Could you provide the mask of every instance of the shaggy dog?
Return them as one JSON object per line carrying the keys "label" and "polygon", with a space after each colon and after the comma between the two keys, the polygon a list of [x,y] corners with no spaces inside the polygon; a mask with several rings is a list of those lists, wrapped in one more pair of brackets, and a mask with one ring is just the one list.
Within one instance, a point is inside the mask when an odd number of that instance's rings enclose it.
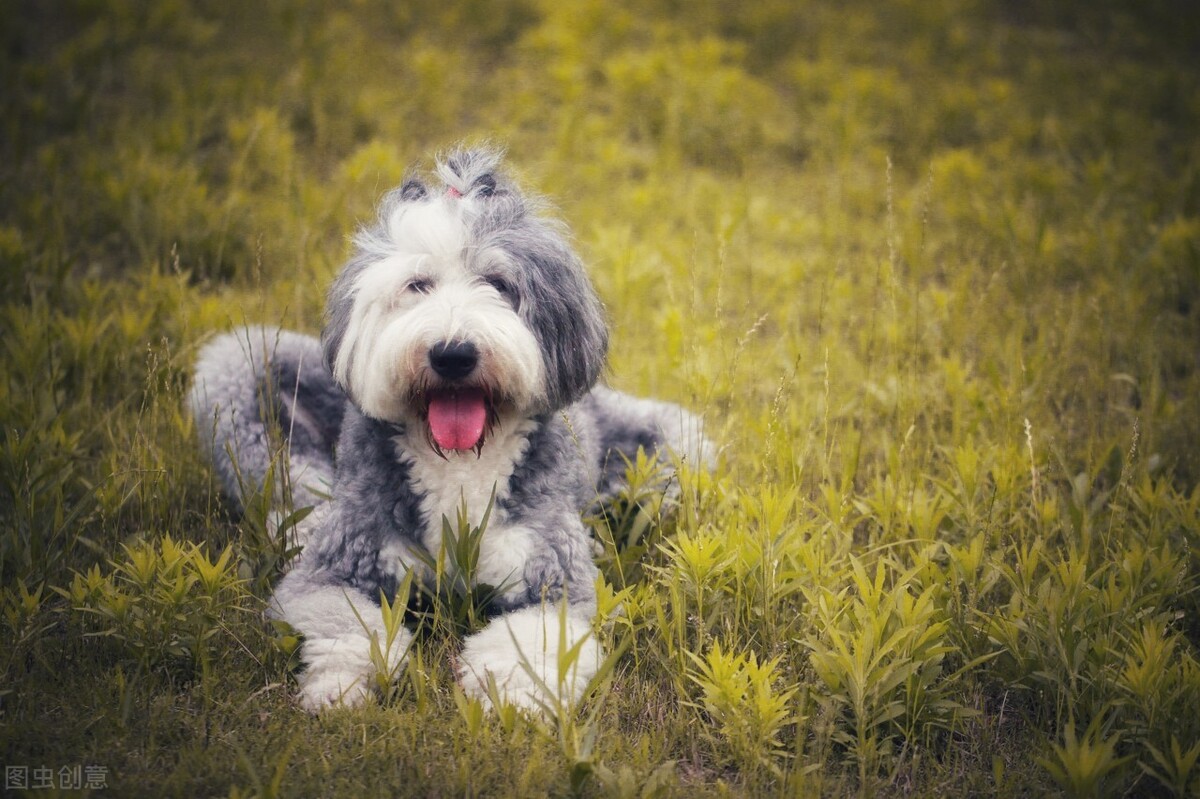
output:
{"label": "shaggy dog", "polygon": [[[505,700],[529,709],[579,698],[598,667],[602,651],[592,635],[597,570],[581,512],[621,491],[627,463],[641,448],[669,466],[681,459],[703,467],[712,459],[697,418],[675,405],[634,398],[597,385],[608,346],[603,309],[561,227],[543,216],[500,170],[497,152],[461,149],[438,163],[433,180],[410,179],[385,198],[375,225],[356,234],[353,255],[332,284],[321,341],[281,330],[252,327],[218,337],[202,349],[190,398],[191,409],[226,493],[237,503],[244,486],[261,488],[272,462],[271,424],[282,430],[294,504],[318,506],[305,523],[302,553],[276,587],[269,612],[303,633],[300,703],[309,710],[363,701],[375,684],[372,639],[392,667],[401,664],[413,635],[403,628],[388,647],[378,599],[393,596],[408,571],[428,579],[426,562],[443,547],[443,517],[454,522],[463,506],[473,526],[494,503],[480,545],[475,582],[503,588],[489,625],[464,640],[456,674],[467,693],[488,702],[489,676]],[[580,649],[568,674],[558,674],[562,646]]]}

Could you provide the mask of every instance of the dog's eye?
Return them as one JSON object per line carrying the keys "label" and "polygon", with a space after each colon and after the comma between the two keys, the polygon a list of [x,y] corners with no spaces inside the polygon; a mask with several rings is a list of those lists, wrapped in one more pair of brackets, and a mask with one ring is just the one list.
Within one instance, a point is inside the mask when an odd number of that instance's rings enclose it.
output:
{"label": "dog's eye", "polygon": [[485,282],[498,292],[504,298],[511,301],[515,301],[516,297],[516,290],[510,282],[501,276],[494,275],[484,277]]}
{"label": "dog's eye", "polygon": [[412,292],[422,294],[426,294],[433,289],[433,282],[426,278],[413,278],[406,283],[404,289],[407,292]]}

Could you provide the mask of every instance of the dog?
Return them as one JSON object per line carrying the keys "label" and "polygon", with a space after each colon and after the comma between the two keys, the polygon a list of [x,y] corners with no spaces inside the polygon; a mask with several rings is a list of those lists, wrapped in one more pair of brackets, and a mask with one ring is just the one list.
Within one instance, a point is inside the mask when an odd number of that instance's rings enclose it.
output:
{"label": "dog", "polygon": [[[376,223],[356,233],[351,256],[330,287],[321,339],[273,328],[250,327],[219,336],[201,348],[188,403],[225,494],[237,505],[247,487],[261,490],[272,461],[272,423],[280,433],[294,506],[313,505],[298,542],[304,548],[275,588],[267,612],[303,634],[298,702],[309,711],[364,702],[375,688],[372,642],[391,666],[401,667],[413,634],[404,628],[388,643],[379,597],[392,598],[407,574],[428,580],[428,564],[443,545],[443,518],[454,521],[463,507],[472,526],[490,510],[473,579],[501,589],[488,625],[465,638],[454,669],[465,692],[487,704],[493,696],[531,711],[580,699],[604,656],[592,630],[596,606],[593,542],[580,514],[617,496],[625,485],[627,465],[642,449],[667,468],[712,466],[714,454],[698,417],[674,404],[629,396],[599,384],[609,342],[604,310],[563,228],[502,169],[499,151],[460,148],[437,160],[433,176],[410,178],[383,199]],[[577,649],[568,673],[557,673],[563,646]]]}

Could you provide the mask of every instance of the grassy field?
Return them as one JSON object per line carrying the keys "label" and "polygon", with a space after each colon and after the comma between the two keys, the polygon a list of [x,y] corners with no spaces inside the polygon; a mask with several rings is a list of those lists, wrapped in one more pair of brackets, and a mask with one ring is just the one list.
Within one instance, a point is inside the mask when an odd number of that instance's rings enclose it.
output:
{"label": "grassy field", "polygon": [[[115,796],[531,795],[1194,796],[1200,794],[1200,61],[1200,16],[1188,2],[795,2],[791,0],[448,0],[441,2],[0,1],[0,762],[71,794],[73,768]],[[527,184],[550,197],[575,236],[613,325],[609,383],[701,411],[723,455],[713,475],[689,475],[676,509],[641,494],[598,529],[609,622],[600,633],[619,656],[578,710],[555,721],[484,712],[455,686],[448,663],[458,641],[449,624],[429,624],[407,669],[378,706],[308,717],[291,702],[296,639],[262,622],[262,601],[289,555],[266,531],[264,505],[235,518],[221,502],[181,403],[195,351],[213,332],[251,321],[318,331],[325,288],[380,195],[440,148],[483,139],[502,144]]]}

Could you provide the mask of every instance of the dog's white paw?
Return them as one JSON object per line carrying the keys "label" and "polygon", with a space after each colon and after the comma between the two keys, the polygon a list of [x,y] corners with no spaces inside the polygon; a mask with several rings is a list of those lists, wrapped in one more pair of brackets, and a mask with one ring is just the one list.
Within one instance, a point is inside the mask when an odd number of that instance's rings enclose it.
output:
{"label": "dog's white paw", "polygon": [[[300,676],[298,701],[301,707],[311,713],[317,713],[331,706],[357,707],[376,693],[378,669],[371,656],[372,646],[370,638],[363,634],[337,639],[318,639],[306,641],[304,653],[307,668]],[[390,678],[398,676],[413,636],[407,629],[400,629],[394,639],[384,666]]]}
{"label": "dog's white paw", "polygon": [[364,703],[373,693],[371,686],[373,674],[351,671],[342,671],[330,669],[310,670],[301,675],[298,702],[303,709],[314,714],[333,706],[355,707]]}
{"label": "dog's white paw", "polygon": [[[458,679],[465,692],[490,708],[489,678],[493,681],[502,700],[530,712],[552,712],[572,705],[580,699],[602,662],[602,651],[592,632],[589,614],[571,607],[564,617],[560,608],[552,606],[530,606],[498,617],[482,630],[466,639],[458,661]],[[579,644],[578,652],[560,667],[560,628],[565,620],[566,650]]]}

